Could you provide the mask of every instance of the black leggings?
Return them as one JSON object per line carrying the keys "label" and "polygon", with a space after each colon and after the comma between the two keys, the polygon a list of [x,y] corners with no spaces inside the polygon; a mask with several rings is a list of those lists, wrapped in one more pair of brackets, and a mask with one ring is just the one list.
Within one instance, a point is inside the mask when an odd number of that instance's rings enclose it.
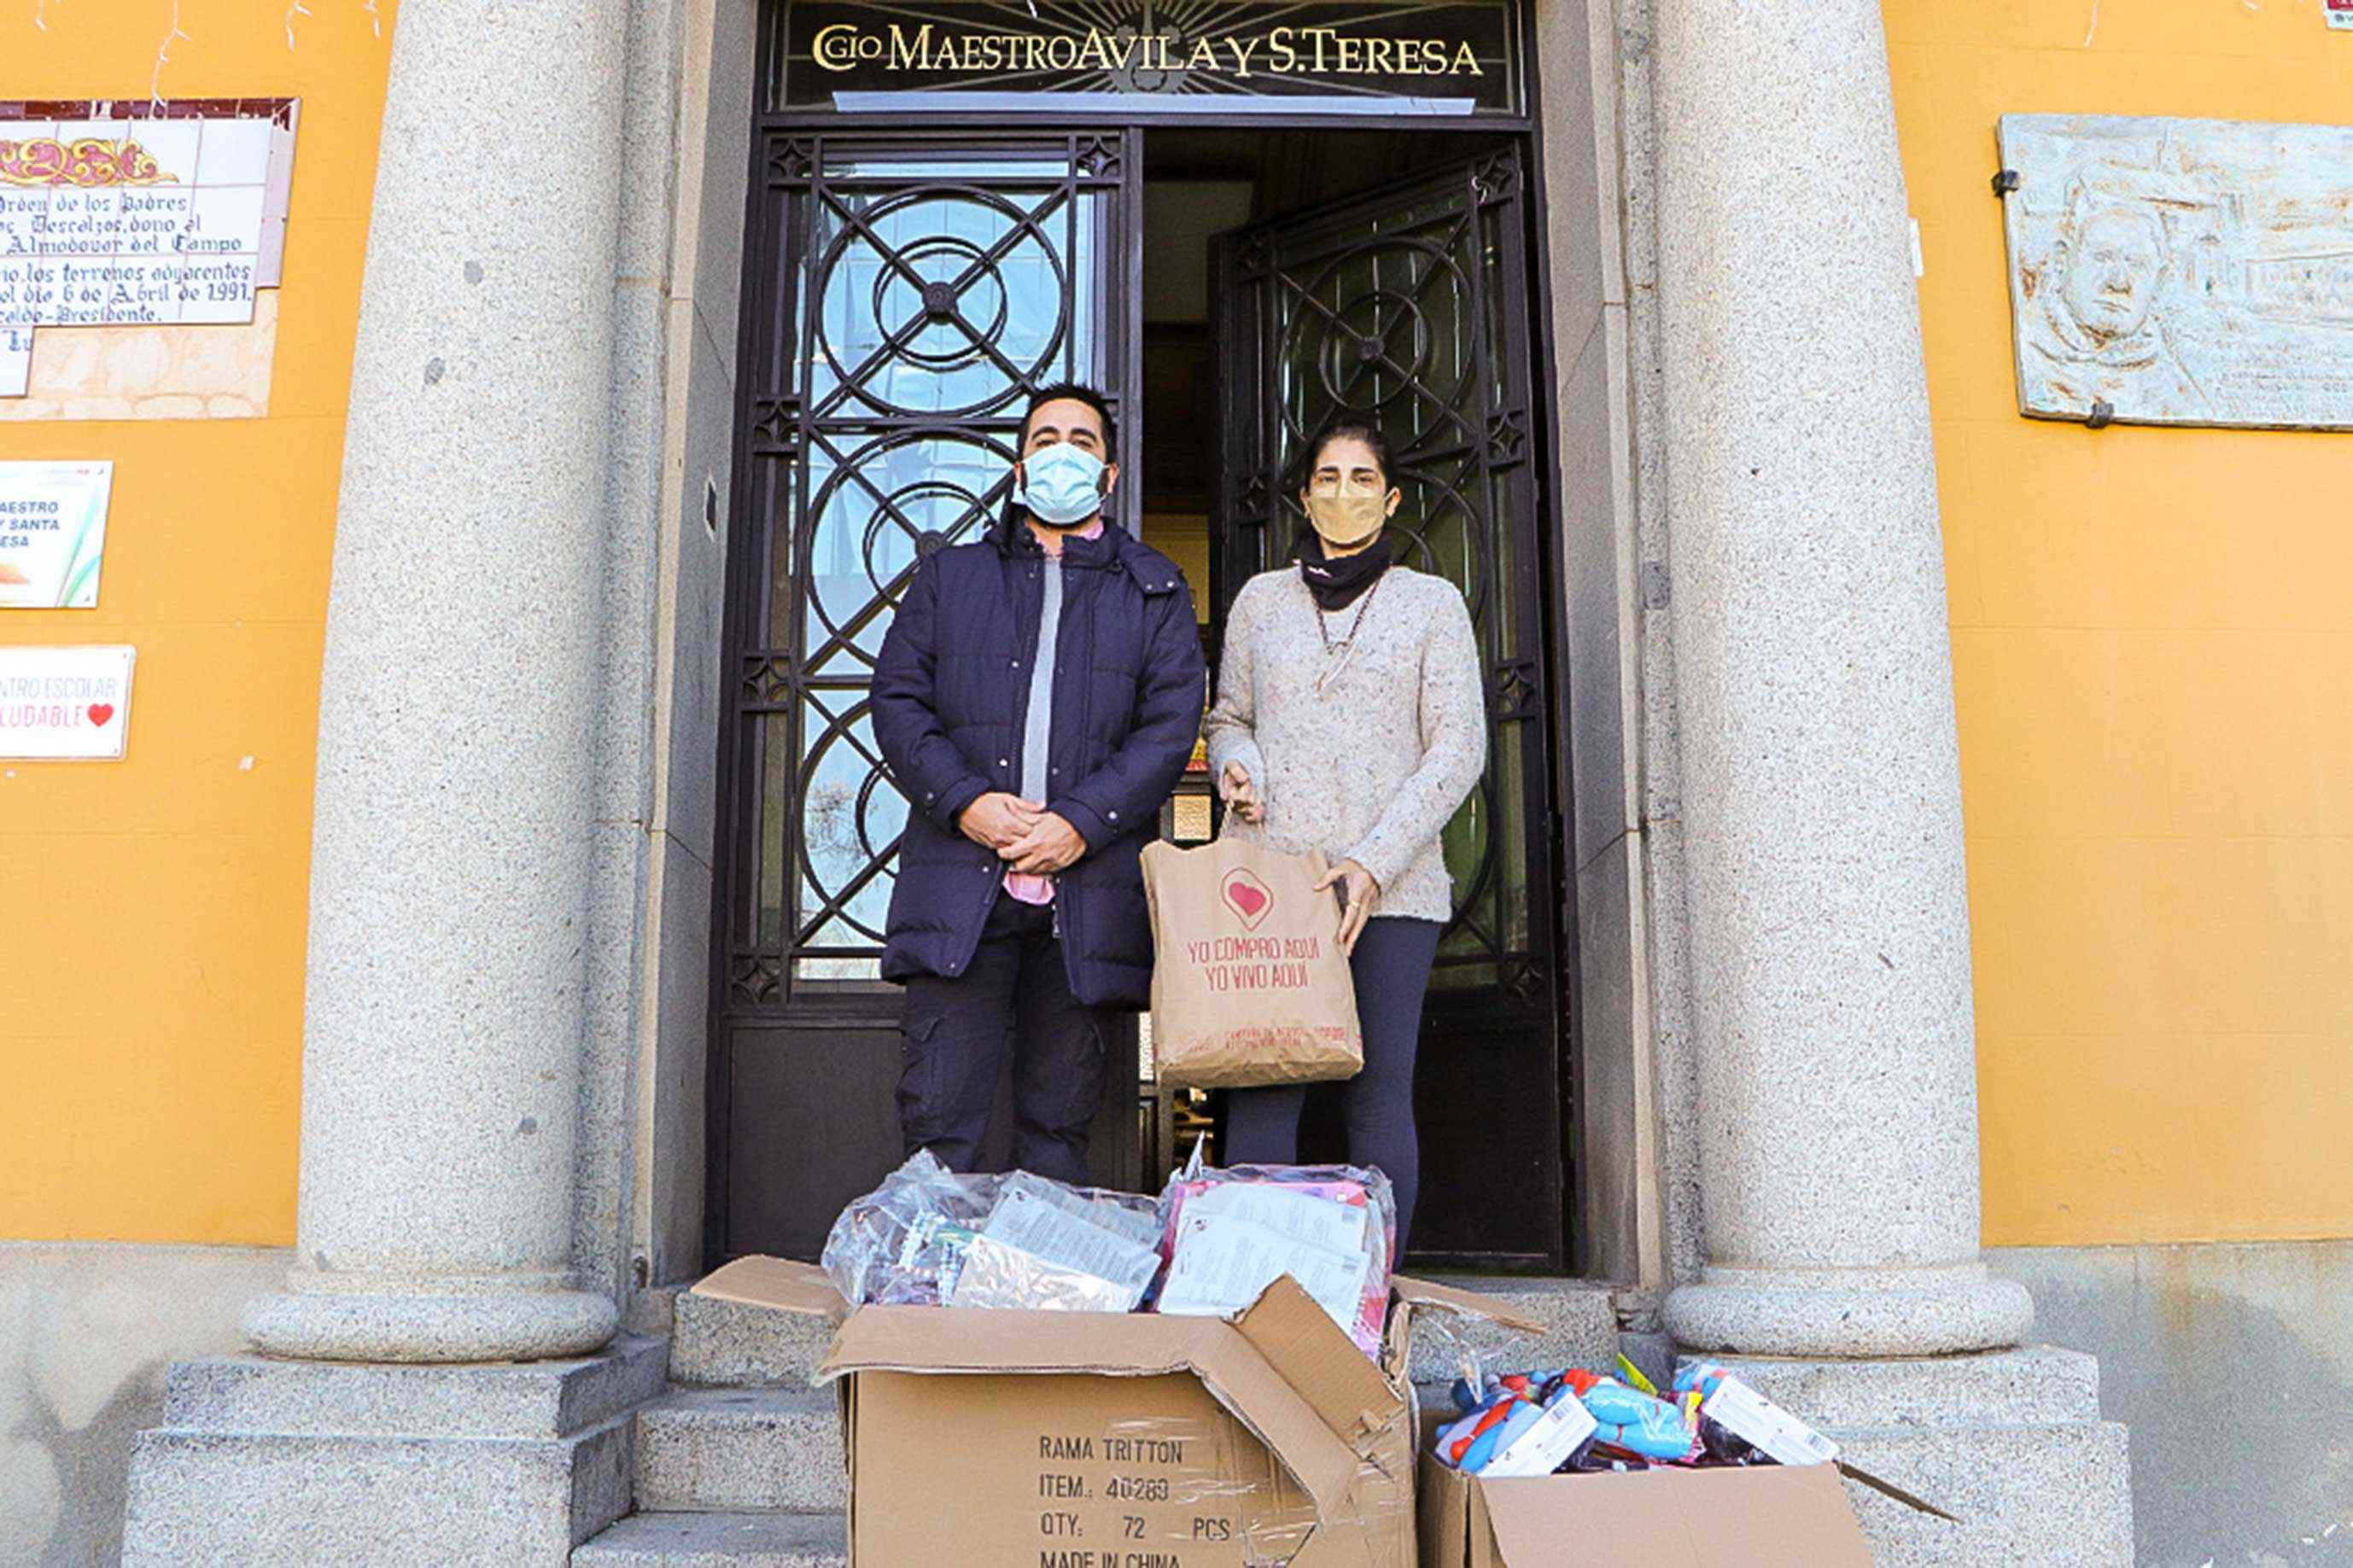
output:
{"label": "black leggings", "polygon": [[[1422,1007],[1442,928],[1440,921],[1409,917],[1375,917],[1367,921],[1351,960],[1365,1058],[1363,1070],[1340,1089],[1350,1163],[1381,1169],[1392,1184],[1397,1209],[1398,1253],[1404,1252],[1418,1194],[1419,1152],[1413,1109],[1414,1072]],[[1298,1131],[1307,1085],[1228,1090],[1225,1162],[1229,1164],[1296,1163]]]}

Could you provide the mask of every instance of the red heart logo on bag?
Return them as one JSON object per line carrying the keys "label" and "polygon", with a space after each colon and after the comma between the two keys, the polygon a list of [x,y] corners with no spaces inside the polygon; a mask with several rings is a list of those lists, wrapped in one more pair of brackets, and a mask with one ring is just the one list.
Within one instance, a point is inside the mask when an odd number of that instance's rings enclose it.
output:
{"label": "red heart logo on bag", "polygon": [[1255,930],[1271,910],[1273,900],[1271,892],[1257,876],[1246,868],[1236,868],[1228,875],[1221,887],[1221,895],[1225,902],[1240,919],[1246,929]]}
{"label": "red heart logo on bag", "polygon": [[115,708],[111,704],[99,703],[90,705],[87,710],[89,721],[95,726],[104,726],[115,713]]}

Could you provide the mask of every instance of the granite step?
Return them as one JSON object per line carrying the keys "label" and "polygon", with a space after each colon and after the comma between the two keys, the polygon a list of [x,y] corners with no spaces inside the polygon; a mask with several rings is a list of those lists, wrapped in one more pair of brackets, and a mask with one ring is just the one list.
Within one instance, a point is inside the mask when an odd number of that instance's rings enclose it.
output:
{"label": "granite step", "polygon": [[1760,1393],[1824,1431],[1963,1426],[1990,1427],[2095,1423],[2101,1419],[2097,1359],[2086,1353],[2044,1345],[1981,1353],[1853,1362],[1793,1361],[1726,1355],[1712,1357]]}
{"label": "granite step", "polygon": [[674,1298],[670,1376],[677,1384],[709,1386],[807,1388],[833,1336],[834,1324],[824,1318],[688,1293]]}
{"label": "granite step", "polygon": [[638,1412],[636,1433],[636,1502],[639,1512],[721,1512],[733,1510],[828,1510],[847,1508],[848,1491],[837,1396],[832,1390],[763,1388],[675,1388]]}
{"label": "granite step", "polygon": [[1895,1426],[1831,1430],[1847,1460],[1957,1517],[1957,1523],[1920,1512],[1851,1479],[1845,1487],[1878,1568],[1978,1568],[1984,1564],[2067,1564],[2071,1568],[2130,1568],[2134,1556],[2128,1438],[2123,1425],[2093,1420],[1965,1427]]}
{"label": "granite step", "polygon": [[572,1568],[848,1568],[846,1515],[838,1511],[802,1514],[748,1511],[705,1511],[698,1512],[641,1512],[621,1520],[572,1552]]}
{"label": "granite step", "polygon": [[1545,1324],[1544,1332],[1532,1336],[1491,1322],[1454,1321],[1448,1313],[1426,1313],[1416,1317],[1409,1373],[1416,1383],[1449,1383],[1460,1373],[1465,1351],[1476,1355],[1484,1370],[1501,1372],[1575,1366],[1597,1372],[1613,1372],[1620,1348],[1618,1316],[1609,1285],[1590,1280],[1488,1275],[1429,1274],[1429,1280],[1493,1299],[1498,1307]]}
{"label": "granite step", "polygon": [[[1588,1280],[1483,1275],[1432,1275],[1432,1280],[1493,1298],[1498,1306],[1545,1323],[1543,1334],[1528,1337],[1489,1323],[1453,1324],[1444,1314],[1424,1314],[1414,1334],[1411,1375],[1419,1382],[1452,1378],[1465,1347],[1483,1357],[1493,1369],[1573,1365],[1610,1371],[1619,1352],[1619,1323],[1609,1285]],[[807,1388],[829,1343],[833,1327],[822,1318],[689,1294],[676,1297],[669,1375],[677,1384],[711,1387]]]}
{"label": "granite step", "polygon": [[607,1422],[663,1392],[667,1347],[659,1339],[624,1333],[596,1355],[567,1359],[486,1364],[290,1362],[245,1353],[195,1357],[173,1363],[167,1374],[163,1427],[229,1433],[403,1436],[418,1434],[492,1438],[553,1439]]}

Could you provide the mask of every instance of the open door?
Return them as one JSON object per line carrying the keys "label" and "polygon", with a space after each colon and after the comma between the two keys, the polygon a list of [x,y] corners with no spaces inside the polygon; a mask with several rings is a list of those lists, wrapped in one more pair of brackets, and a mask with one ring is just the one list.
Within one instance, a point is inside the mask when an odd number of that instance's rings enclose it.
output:
{"label": "open door", "polygon": [[1551,675],[1546,656],[1543,510],[1535,463],[1542,398],[1532,367],[1525,173],[1519,153],[1504,150],[1324,206],[1229,231],[1215,244],[1222,452],[1213,532],[1213,595],[1219,621],[1249,575],[1285,563],[1306,521],[1297,496],[1314,437],[1342,418],[1372,419],[1389,437],[1406,498],[1393,524],[1402,563],[1449,578],[1464,591],[1485,658],[1491,759],[1487,773],[1444,835],[1457,909],[1441,947],[1424,1021],[1417,1092],[1423,1178],[1410,1255],[1430,1263],[1558,1270],[1567,1265],[1562,937],[1567,927],[1566,856],[1552,803]]}
{"label": "open door", "polygon": [[[1139,156],[1135,132],[811,133],[778,130],[765,135],[754,177],[730,575],[714,907],[706,1254],[712,1267],[752,1251],[814,1259],[838,1211],[902,1159],[893,1092],[902,1063],[901,988],[880,980],[879,954],[906,803],[889,777],[871,730],[868,689],[883,634],[921,554],[979,538],[1003,508],[1029,393],[1067,377],[1105,388],[1128,441],[1140,441],[1137,345]],[[1092,1150],[1097,1180],[1122,1187],[1140,1182],[1133,1026],[1114,1038]],[[1012,1118],[1002,1084],[988,1162],[1001,1165]],[[1121,489],[1119,521],[1134,526],[1134,487]]]}

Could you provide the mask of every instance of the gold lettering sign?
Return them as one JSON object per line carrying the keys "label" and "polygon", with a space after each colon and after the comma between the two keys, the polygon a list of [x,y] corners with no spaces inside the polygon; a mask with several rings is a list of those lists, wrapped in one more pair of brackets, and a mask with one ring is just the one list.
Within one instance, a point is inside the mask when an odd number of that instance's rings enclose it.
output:
{"label": "gold lettering sign", "polygon": [[1021,94],[1184,95],[1345,98],[1377,114],[1384,99],[1466,99],[1473,111],[1517,112],[1516,12],[1509,0],[1224,0],[1215,5],[1172,5],[1162,0],[908,0],[884,8],[830,0],[788,0],[780,104],[830,107],[843,94],[979,91]]}
{"label": "gold lettering sign", "polygon": [[1067,33],[953,31],[931,23],[913,26],[893,22],[879,27],[842,22],[823,26],[813,36],[810,58],[819,68],[839,73],[874,64],[892,72],[933,73],[1222,70],[1247,80],[1256,71],[1276,76],[1484,76],[1487,71],[1470,41],[1426,37],[1369,37],[1347,34],[1329,26],[1274,26],[1254,35],[1203,36],[1188,40],[1175,33],[1109,33],[1091,26],[1082,36]]}

